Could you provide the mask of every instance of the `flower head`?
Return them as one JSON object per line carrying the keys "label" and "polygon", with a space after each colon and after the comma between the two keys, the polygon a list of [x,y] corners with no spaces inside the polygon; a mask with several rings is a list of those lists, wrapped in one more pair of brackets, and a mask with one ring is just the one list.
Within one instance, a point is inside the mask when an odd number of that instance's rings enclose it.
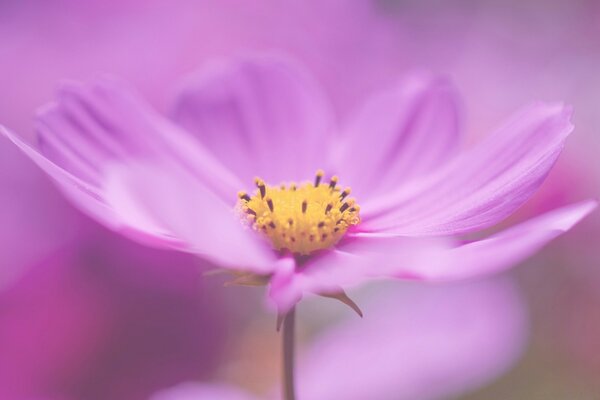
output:
{"label": "flower head", "polygon": [[[157,113],[124,84],[108,78],[89,85],[70,83],[62,86],[56,102],[42,109],[37,120],[38,146],[29,145],[7,130],[2,131],[58,182],[61,189],[76,205],[109,227],[148,244],[195,253],[225,268],[259,277],[271,285],[270,294],[282,311],[290,307],[307,292],[330,295],[367,279],[386,277],[435,281],[466,278],[498,271],[516,263],[574,225],[597,205],[592,200],[562,208],[483,239],[466,242],[461,235],[485,230],[509,216],[536,191],[552,167],[572,129],[569,106],[537,103],[524,109],[480,143],[464,150],[461,144],[459,104],[454,88],[444,79],[430,76],[412,76],[369,100],[344,126],[337,126],[322,93],[304,72],[287,61],[266,57],[212,65],[184,83],[174,105],[171,121]],[[340,182],[352,186],[353,200]]]}

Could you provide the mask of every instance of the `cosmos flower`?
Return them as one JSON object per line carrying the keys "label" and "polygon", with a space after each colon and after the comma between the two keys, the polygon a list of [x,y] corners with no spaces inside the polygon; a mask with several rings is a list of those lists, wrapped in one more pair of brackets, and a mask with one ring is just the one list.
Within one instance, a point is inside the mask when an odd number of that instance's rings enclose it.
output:
{"label": "cosmos flower", "polygon": [[63,193],[84,211],[111,228],[147,244],[194,253],[236,273],[236,284],[270,284],[270,296],[284,313],[308,292],[343,298],[343,288],[369,279],[386,277],[430,281],[461,279],[484,275],[514,265],[575,224],[595,207],[595,202],[588,201],[558,209],[488,237],[478,234],[508,217],[536,191],[552,167],[572,129],[570,108],[561,104],[536,103],[520,111],[486,139],[468,149],[461,146],[459,102],[452,86],[442,77],[413,76],[370,99],[343,127],[337,127],[327,102],[315,84],[299,67],[281,59],[265,57],[227,63],[215,62],[181,85],[169,120],[153,110],[124,83],[107,77],[91,84],[65,83],[58,92],[57,101],[42,108],[36,120],[37,144],[32,146],[4,128],[3,132],[57,182]]}
{"label": "cosmos flower", "polygon": [[[335,399],[360,400],[364,399],[393,400],[415,399],[426,400],[455,398],[486,384],[510,368],[520,355],[527,340],[527,318],[518,290],[510,280],[502,278],[448,285],[426,285],[393,282],[386,285],[374,285],[356,295],[368,316],[363,321],[345,312],[338,322],[330,323],[315,338],[303,344],[298,373],[298,394],[300,399],[320,400]],[[251,394],[224,383],[201,381],[181,384],[155,394],[150,400],[259,399],[278,399],[277,390]],[[312,307],[320,307],[319,303],[309,303],[303,309],[310,316]]]}

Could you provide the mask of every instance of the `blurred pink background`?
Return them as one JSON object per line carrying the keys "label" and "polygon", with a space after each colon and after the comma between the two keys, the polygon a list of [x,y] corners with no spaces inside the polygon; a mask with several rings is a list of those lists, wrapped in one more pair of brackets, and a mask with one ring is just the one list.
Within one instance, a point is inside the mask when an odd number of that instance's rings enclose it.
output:
{"label": "blurred pink background", "polygon": [[[129,80],[161,111],[167,107],[176,83],[211,58],[266,51],[289,54],[307,66],[327,92],[340,118],[351,113],[367,95],[416,70],[429,70],[450,76],[464,95],[465,123],[470,140],[476,140],[521,106],[534,100],[562,100],[575,106],[575,129],[559,162],[542,189],[511,221],[563,204],[600,195],[600,112],[600,5],[594,1],[421,1],[379,0],[347,2],[336,0],[295,2],[193,1],[146,1],[0,0],[0,122],[23,136],[32,135],[31,120],[38,107],[49,101],[58,82],[65,78],[86,80],[106,71]],[[273,318],[263,307],[261,290],[222,287],[222,278],[202,276],[207,266],[190,257],[146,249],[101,228],[67,204],[43,175],[4,139],[0,144],[0,399],[137,400],[184,381],[233,385],[259,397],[272,392],[279,378],[278,347]],[[321,347],[334,354],[362,354],[350,344],[339,349],[331,345],[340,325],[355,325],[359,342],[388,330],[392,347],[403,339],[412,318],[408,311],[401,312],[387,325],[376,317],[381,312],[377,302],[392,302],[402,310],[418,303],[423,309],[418,332],[430,342],[418,342],[410,349],[435,346],[437,358],[424,351],[409,352],[397,344],[406,359],[385,364],[396,374],[373,376],[364,383],[382,391],[377,398],[442,398],[481,399],[534,398],[549,399],[590,399],[600,397],[600,320],[599,219],[597,212],[570,233],[501,280],[440,289],[397,284],[388,299],[380,299],[390,288],[367,287],[354,293],[365,305],[366,320],[357,320],[346,309],[318,298],[300,306],[301,353],[308,359],[306,379],[319,371],[310,360]],[[459,353],[440,357],[466,333],[452,330],[465,307],[463,296],[480,298],[483,309],[470,310],[484,339],[469,341]],[[429,302],[448,295],[445,324]],[[313,398],[329,398],[326,390],[341,391],[324,383]],[[321,373],[333,381],[346,379],[341,370]],[[483,361],[470,356],[471,352],[491,354]],[[435,378],[440,390],[425,391]],[[390,384],[409,374],[405,385]],[[490,299],[478,287],[489,285]],[[306,391],[317,390],[307,382]]]}

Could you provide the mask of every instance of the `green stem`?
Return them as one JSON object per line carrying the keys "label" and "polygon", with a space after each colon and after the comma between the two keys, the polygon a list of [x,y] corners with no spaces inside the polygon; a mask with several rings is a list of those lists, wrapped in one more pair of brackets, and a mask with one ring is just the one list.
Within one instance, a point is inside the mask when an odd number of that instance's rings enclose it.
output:
{"label": "green stem", "polygon": [[285,316],[283,323],[283,396],[284,400],[295,400],[296,398],[295,394],[294,373],[294,357],[295,327],[295,308],[292,308]]}

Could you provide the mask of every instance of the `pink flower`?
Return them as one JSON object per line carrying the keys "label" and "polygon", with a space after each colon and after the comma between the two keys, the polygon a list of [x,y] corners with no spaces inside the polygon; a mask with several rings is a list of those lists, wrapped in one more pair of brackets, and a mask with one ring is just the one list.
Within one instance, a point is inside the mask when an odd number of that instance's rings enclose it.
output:
{"label": "pink flower", "polygon": [[[509,216],[536,191],[554,164],[572,127],[569,108],[561,104],[537,103],[525,108],[473,148],[461,149],[459,102],[452,86],[443,79],[429,76],[412,77],[374,97],[341,128],[336,126],[328,105],[315,84],[303,72],[288,62],[266,57],[230,63],[215,63],[181,85],[170,120],[156,113],[126,85],[107,78],[89,85],[68,82],[60,88],[57,101],[41,110],[37,119],[37,149],[6,130],[2,131],[55,180],[68,198],[102,223],[144,243],[194,253],[239,274],[237,283],[271,282],[270,294],[282,312],[291,307],[307,292],[330,294],[369,279],[386,277],[432,281],[461,279],[486,275],[514,265],[575,224],[597,205],[593,200],[558,209],[504,231],[480,239],[465,241],[463,235],[485,230]],[[254,192],[248,191],[255,176],[259,176]],[[302,183],[312,177],[318,171],[315,183]],[[343,188],[351,184],[353,199]],[[332,175],[323,176],[320,167]]]}
{"label": "pink flower", "polygon": [[[298,372],[298,394],[300,399],[319,400],[337,399],[354,400],[370,399],[385,400],[400,400],[411,399],[428,400],[454,398],[484,385],[509,369],[521,354],[527,339],[527,318],[519,293],[511,281],[504,279],[489,280],[449,285],[392,284],[386,287],[376,286],[377,293],[367,292],[360,299],[367,314],[364,320],[348,316],[326,328],[316,339],[300,347],[304,349]],[[273,390],[271,396],[254,396],[221,383],[196,382],[179,385],[156,394],[151,400],[258,399],[279,398]]]}

